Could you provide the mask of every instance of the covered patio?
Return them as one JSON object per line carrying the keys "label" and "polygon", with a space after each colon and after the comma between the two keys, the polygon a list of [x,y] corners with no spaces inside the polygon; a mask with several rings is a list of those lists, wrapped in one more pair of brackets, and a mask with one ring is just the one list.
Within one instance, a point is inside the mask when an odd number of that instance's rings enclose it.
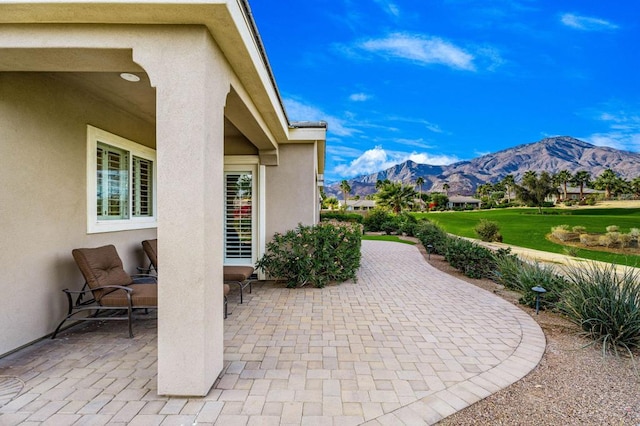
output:
{"label": "covered patio", "polygon": [[231,315],[224,323],[224,371],[206,397],[162,397],[157,393],[157,330],[155,318],[140,319],[134,324],[135,339],[126,339],[126,325],[109,323],[66,332],[57,341],[44,340],[1,360],[0,424],[9,425],[31,422],[49,424],[209,424],[242,425],[249,424],[398,425],[431,424],[519,380],[536,366],[544,353],[545,337],[536,322],[523,311],[492,294],[430,267],[415,246],[364,240],[362,264],[357,283],[348,282],[321,289],[308,288],[292,289],[268,282],[257,284],[242,306],[236,303],[237,293],[230,296]]}

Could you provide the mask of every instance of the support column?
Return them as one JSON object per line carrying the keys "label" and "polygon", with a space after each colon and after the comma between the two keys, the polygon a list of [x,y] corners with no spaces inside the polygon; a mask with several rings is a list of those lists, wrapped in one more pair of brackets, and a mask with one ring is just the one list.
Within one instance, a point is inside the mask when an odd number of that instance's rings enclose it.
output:
{"label": "support column", "polygon": [[225,63],[217,49],[203,30],[194,29],[180,34],[173,34],[171,42],[163,45],[149,57],[133,54],[146,69],[157,91],[158,236],[159,249],[158,372],[158,393],[162,395],[202,396],[207,394],[223,367],[223,297],[222,266],[223,218],[224,106],[229,86]]}

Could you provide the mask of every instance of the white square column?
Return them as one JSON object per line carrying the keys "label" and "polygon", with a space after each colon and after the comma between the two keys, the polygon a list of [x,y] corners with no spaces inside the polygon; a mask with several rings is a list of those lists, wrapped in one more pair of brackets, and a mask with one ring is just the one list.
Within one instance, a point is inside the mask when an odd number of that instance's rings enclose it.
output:
{"label": "white square column", "polygon": [[158,373],[158,393],[162,395],[202,396],[207,394],[223,367],[223,288],[222,275],[223,220],[224,106],[229,88],[228,72],[225,61],[204,30],[193,28],[172,36],[172,41],[151,57],[140,58],[157,91],[158,241],[159,246]]}

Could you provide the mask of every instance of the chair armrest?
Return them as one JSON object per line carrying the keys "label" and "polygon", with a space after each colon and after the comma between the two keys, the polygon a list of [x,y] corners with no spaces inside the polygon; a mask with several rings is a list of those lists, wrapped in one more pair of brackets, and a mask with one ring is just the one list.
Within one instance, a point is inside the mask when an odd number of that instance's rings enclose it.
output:
{"label": "chair armrest", "polygon": [[113,285],[109,285],[105,286],[102,286],[91,289],[76,291],[65,289],[61,290],[66,293],[75,294],[83,294],[92,292],[97,290],[110,289],[120,289],[124,290],[128,292],[132,292],[133,290],[132,289],[125,286]]}

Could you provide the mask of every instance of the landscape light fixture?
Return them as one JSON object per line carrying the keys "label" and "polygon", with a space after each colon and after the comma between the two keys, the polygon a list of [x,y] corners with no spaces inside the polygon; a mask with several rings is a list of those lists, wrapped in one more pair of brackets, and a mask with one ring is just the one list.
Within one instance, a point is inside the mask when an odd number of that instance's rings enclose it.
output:
{"label": "landscape light fixture", "polygon": [[433,249],[433,245],[429,244],[428,244],[426,248],[427,248],[428,254],[428,260],[430,260],[430,256]]}
{"label": "landscape light fixture", "polygon": [[540,295],[544,293],[546,293],[546,289],[540,286],[534,286],[536,287],[532,287],[532,292],[533,290],[536,294],[536,315],[538,315],[539,309]]}

